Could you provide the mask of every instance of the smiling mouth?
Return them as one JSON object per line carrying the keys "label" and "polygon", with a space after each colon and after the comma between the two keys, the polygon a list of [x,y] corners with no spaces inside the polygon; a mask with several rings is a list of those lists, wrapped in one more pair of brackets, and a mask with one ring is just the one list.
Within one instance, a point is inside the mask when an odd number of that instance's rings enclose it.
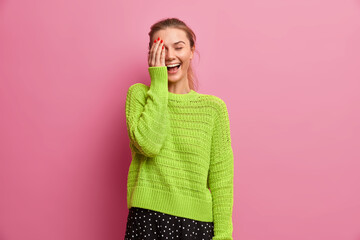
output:
{"label": "smiling mouth", "polygon": [[177,73],[181,66],[181,63],[180,65],[173,67],[167,67],[167,70],[169,74],[172,74]]}
{"label": "smiling mouth", "polygon": [[177,65],[179,66],[171,67],[167,67],[167,70],[170,71],[176,71],[180,68],[181,64]]}

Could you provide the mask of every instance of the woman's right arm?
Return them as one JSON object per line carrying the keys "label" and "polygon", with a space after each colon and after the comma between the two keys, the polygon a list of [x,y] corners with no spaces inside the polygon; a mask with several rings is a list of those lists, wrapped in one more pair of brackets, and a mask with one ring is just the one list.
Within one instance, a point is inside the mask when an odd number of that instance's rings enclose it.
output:
{"label": "woman's right arm", "polygon": [[152,45],[151,51],[149,53],[149,66],[148,70],[151,80],[151,84],[148,90],[146,85],[139,83],[134,84],[130,86],[127,93],[125,110],[126,114],[126,122],[130,144],[134,146],[138,152],[148,157],[155,157],[160,151],[166,138],[169,128],[169,121],[167,103],[168,105],[168,79],[167,68],[165,64],[165,51],[162,47],[162,43],[157,43]]}

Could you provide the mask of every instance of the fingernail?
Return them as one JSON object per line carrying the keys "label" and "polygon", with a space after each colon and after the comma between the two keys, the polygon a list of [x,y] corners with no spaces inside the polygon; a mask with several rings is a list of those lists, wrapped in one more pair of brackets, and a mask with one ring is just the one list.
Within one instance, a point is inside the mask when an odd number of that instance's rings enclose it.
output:
{"label": "fingernail", "polygon": [[160,40],[160,38],[159,36],[157,40]]}
{"label": "fingernail", "polygon": [[164,40],[161,40],[161,44],[163,41]]}
{"label": "fingernail", "polygon": [[162,46],[162,49],[164,49],[164,46]]}
{"label": "fingernail", "polygon": [[154,40],[154,43],[156,43],[156,40]]}

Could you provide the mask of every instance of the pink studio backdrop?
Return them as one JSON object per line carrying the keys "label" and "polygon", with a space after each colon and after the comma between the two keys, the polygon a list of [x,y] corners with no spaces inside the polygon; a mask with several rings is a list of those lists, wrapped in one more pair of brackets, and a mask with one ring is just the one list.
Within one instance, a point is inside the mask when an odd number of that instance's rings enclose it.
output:
{"label": "pink studio backdrop", "polygon": [[217,95],[226,102],[229,110],[232,139],[235,160],[233,236],[237,240],[360,240],[360,7],[360,0],[234,1],[184,1],[180,2],[158,1],[0,1],[0,240],[108,240],[123,239],[128,211],[126,205],[126,179],[131,159],[124,113],[126,93],[129,86],[135,82],[150,83],[147,67],[148,34],[151,24],[165,17],[178,17],[190,25],[198,36],[196,59],[194,65],[199,81],[199,93]]}

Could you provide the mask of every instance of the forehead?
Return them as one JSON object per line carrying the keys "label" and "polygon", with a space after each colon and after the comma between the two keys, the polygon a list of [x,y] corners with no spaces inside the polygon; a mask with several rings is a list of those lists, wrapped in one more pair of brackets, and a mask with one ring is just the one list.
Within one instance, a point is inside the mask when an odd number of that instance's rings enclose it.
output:
{"label": "forehead", "polygon": [[165,45],[171,45],[178,42],[188,44],[188,39],[187,39],[185,31],[179,29],[173,28],[168,28],[166,29],[157,31],[154,35],[152,41],[152,42],[159,37],[165,42]]}

